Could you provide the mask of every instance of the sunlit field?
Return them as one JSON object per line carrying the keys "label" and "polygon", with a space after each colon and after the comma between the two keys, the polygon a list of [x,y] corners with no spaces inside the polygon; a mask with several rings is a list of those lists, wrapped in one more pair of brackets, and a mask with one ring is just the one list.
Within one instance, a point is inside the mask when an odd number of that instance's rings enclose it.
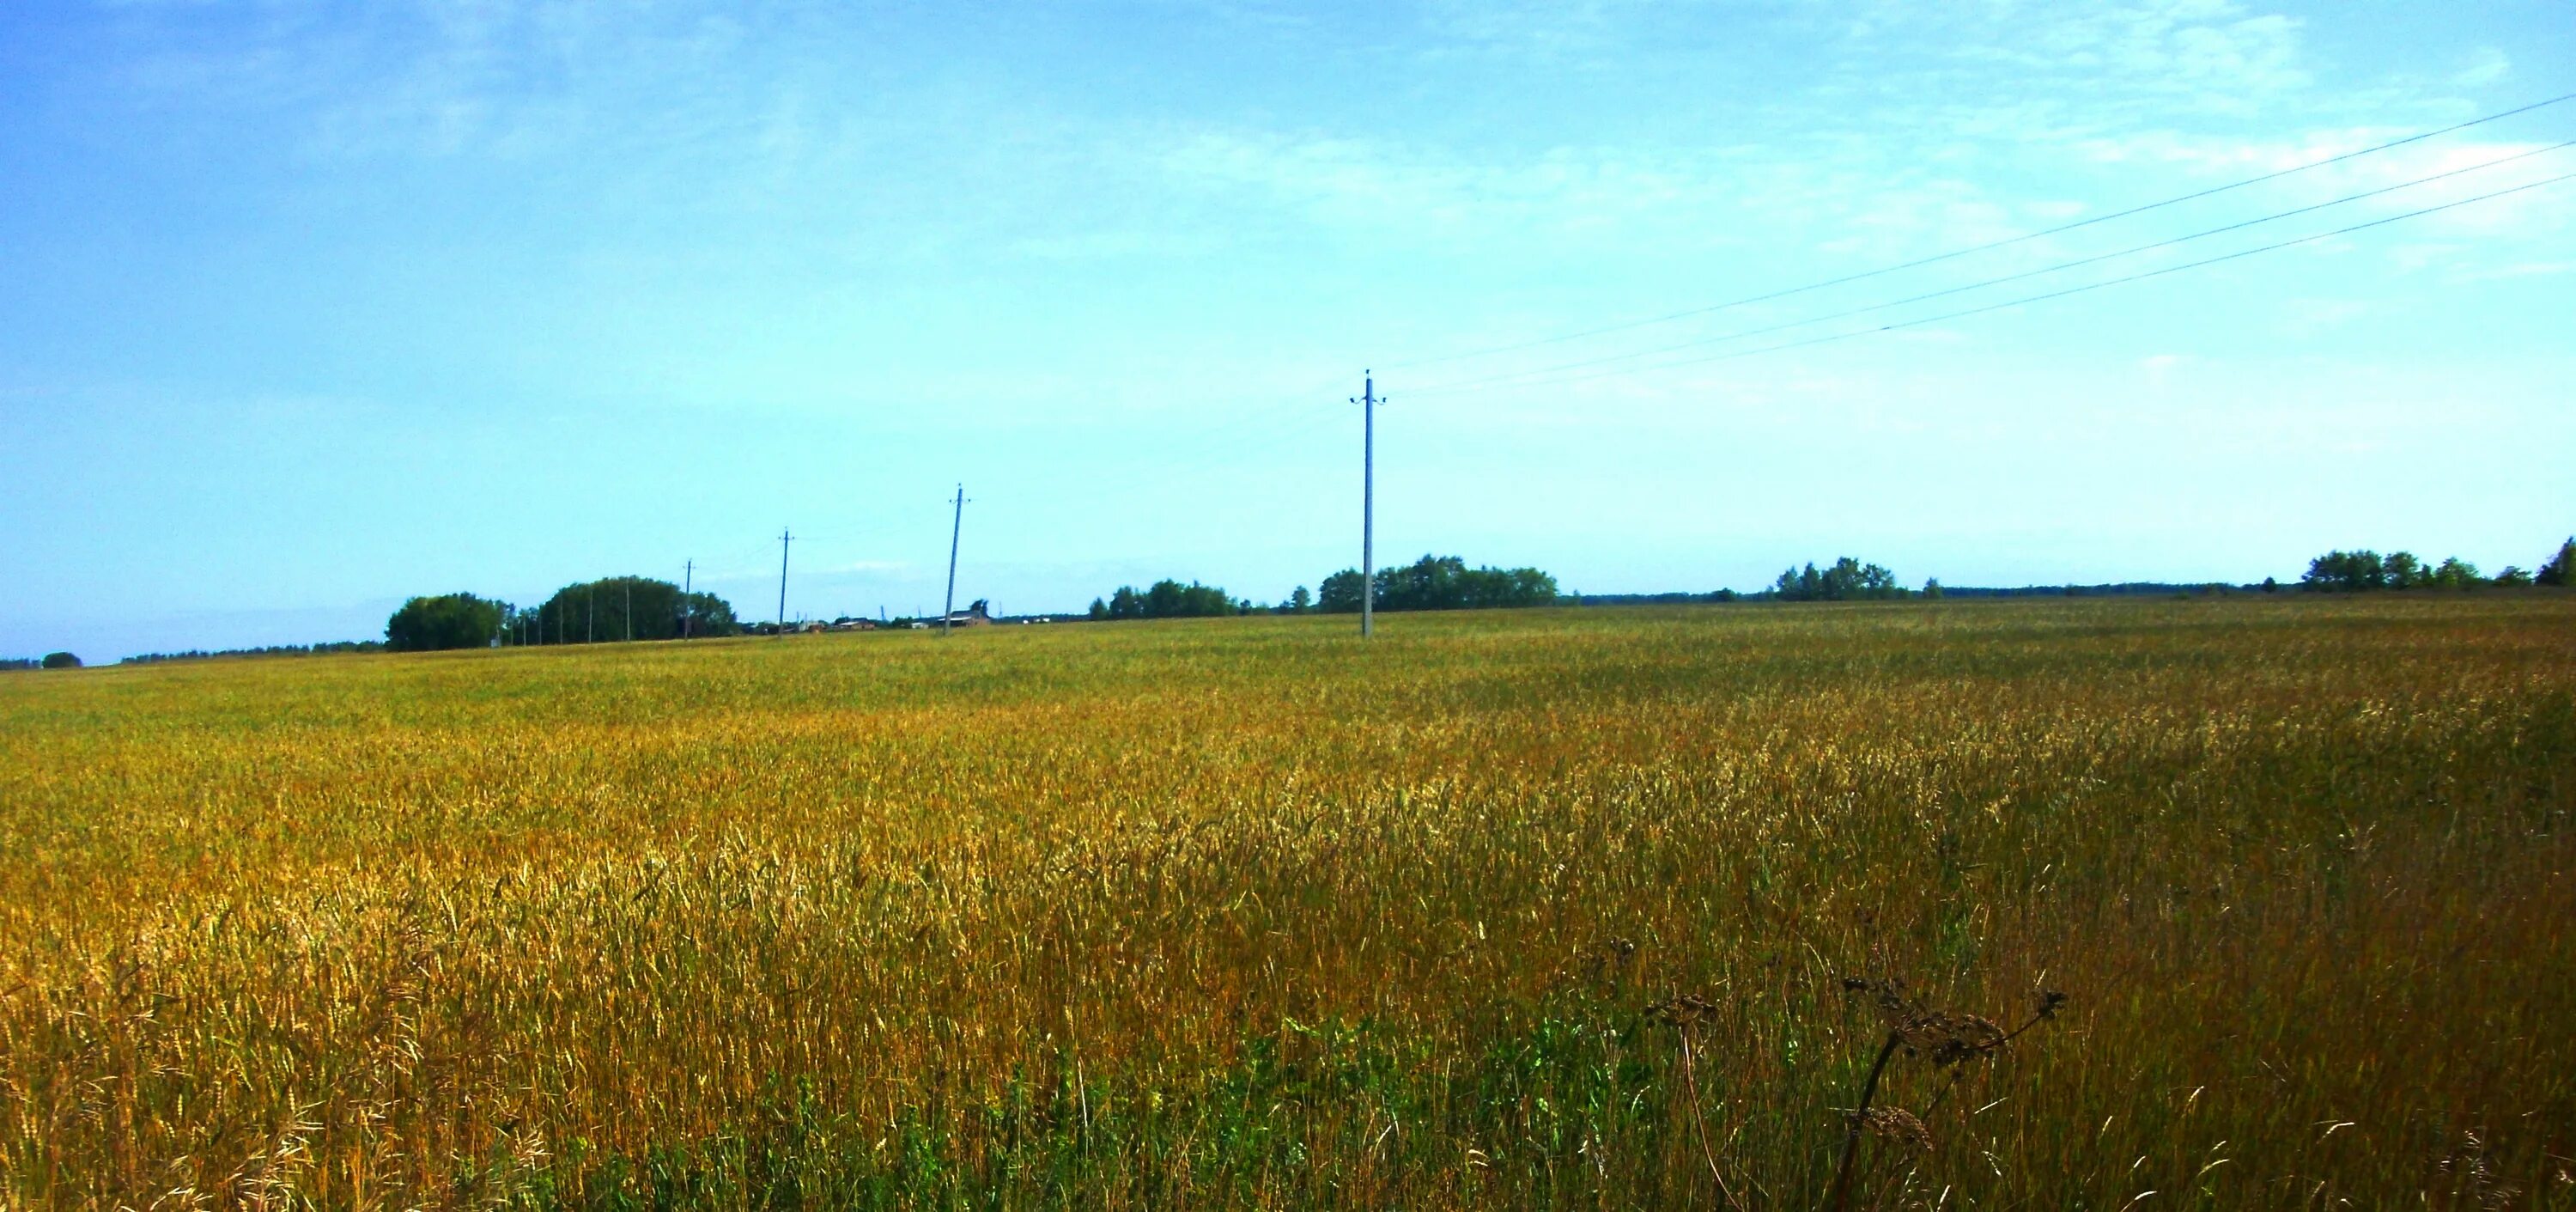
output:
{"label": "sunlit field", "polygon": [[[0,1206],[600,1206],[1820,1208],[1849,1149],[1849,1207],[2576,1207],[2576,596],[2487,594],[1577,610],[1385,617],[1366,647],[1347,618],[1241,619],[193,664],[0,676]],[[1850,1115],[1893,1027],[1901,1030],[1865,1121]]]}

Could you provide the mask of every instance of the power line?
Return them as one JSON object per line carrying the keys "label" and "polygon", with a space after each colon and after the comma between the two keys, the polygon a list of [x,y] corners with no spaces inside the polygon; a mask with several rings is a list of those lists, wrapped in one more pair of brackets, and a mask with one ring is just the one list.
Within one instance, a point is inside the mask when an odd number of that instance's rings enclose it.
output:
{"label": "power line", "polygon": [[2221,194],[2449,134],[2576,99],[2576,93],[2569,93],[2433,130],[2276,171],[2070,223],[1843,276],[1672,313],[1553,336],[1476,349],[1442,356],[1391,364],[1391,370],[1420,367],[1540,347],[1684,319],[1857,282],[2075,230]]}
{"label": "power line", "polygon": [[2355,202],[2575,147],[2576,139],[2321,202],[2145,244],[1893,300],[1757,328],[1745,329],[1646,349],[1413,389],[1413,394],[1444,394],[1591,367],[1630,361],[1833,321],[1933,300],[2157,250]]}
{"label": "power line", "polygon": [[1521,387],[1553,386],[1704,364],[1826,344],[1881,333],[1913,328],[2051,300],[2227,262],[2310,243],[2544,187],[2575,179],[2576,173],[2568,173],[2530,183],[2323,232],[2163,268],[1931,316],[1789,342],[1632,368],[1619,368],[1513,385]]}

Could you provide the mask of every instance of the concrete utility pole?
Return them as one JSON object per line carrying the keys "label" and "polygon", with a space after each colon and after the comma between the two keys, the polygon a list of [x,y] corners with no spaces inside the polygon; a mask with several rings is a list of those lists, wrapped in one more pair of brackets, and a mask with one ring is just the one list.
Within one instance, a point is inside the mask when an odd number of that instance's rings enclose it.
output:
{"label": "concrete utility pole", "polygon": [[941,630],[944,638],[951,630],[950,616],[954,613],[954,587],[958,554],[959,537],[962,531],[962,505],[966,503],[960,482],[954,504],[955,509],[952,526],[952,547]]}
{"label": "concrete utility pole", "polygon": [[690,625],[693,619],[693,604],[690,599],[693,589],[693,571],[694,563],[693,559],[684,562],[684,589],[682,602],[683,610],[682,628],[684,641],[690,638],[691,629]]}
{"label": "concrete utility pole", "polygon": [[782,557],[778,614],[778,634],[784,636],[784,613],[789,545],[792,540],[792,535],[786,528],[782,528]]}
{"label": "concrete utility pole", "polygon": [[1372,374],[1364,371],[1364,395],[1350,400],[1363,406],[1364,422],[1363,532],[1361,632],[1364,639],[1373,635],[1373,605],[1374,593],[1373,560],[1373,425],[1375,409],[1386,401],[1374,395]]}

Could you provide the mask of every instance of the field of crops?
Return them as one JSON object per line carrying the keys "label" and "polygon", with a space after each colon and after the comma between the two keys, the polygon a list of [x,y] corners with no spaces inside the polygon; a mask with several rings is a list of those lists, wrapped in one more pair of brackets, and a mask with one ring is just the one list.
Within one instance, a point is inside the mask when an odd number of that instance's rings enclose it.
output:
{"label": "field of crops", "polygon": [[[213,663],[0,676],[0,1207],[842,1206],[1819,1208],[1851,1143],[1850,1207],[2576,1207],[2576,596],[2485,594],[1546,611],[1388,617],[1365,648],[1345,618],[1266,618]],[[1869,1117],[1848,1115],[1895,1031]]]}

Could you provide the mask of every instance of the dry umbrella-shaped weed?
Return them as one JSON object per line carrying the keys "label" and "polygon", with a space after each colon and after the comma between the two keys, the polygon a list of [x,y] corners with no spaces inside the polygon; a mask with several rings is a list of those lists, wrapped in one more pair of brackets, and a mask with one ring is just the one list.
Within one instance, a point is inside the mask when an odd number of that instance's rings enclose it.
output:
{"label": "dry umbrella-shaped weed", "polygon": [[1936,1068],[1952,1068],[1991,1055],[2031,1028],[2054,1017],[2067,998],[2056,990],[2039,991],[2031,1019],[2010,1031],[1981,1016],[1929,1007],[1908,992],[1901,978],[1848,978],[1842,981],[1846,993],[1867,998],[1888,1030],[1857,1104],[1848,1115],[1844,1147],[1826,1206],[1836,1212],[1845,1208],[1852,1168],[1864,1132],[1921,1152],[1932,1147],[1930,1132],[1917,1116],[1899,1109],[1871,1107],[1887,1065],[1898,1050],[1928,1059]]}
{"label": "dry umbrella-shaped weed", "polygon": [[1727,1206],[1742,1212],[1743,1207],[1724,1178],[1711,1143],[1697,1083],[1693,1034],[1717,1010],[1713,1004],[1695,995],[1679,994],[1649,1007],[1648,1014],[1675,1029],[1681,1042],[1686,1091],[1703,1156],[1712,1178]]}

